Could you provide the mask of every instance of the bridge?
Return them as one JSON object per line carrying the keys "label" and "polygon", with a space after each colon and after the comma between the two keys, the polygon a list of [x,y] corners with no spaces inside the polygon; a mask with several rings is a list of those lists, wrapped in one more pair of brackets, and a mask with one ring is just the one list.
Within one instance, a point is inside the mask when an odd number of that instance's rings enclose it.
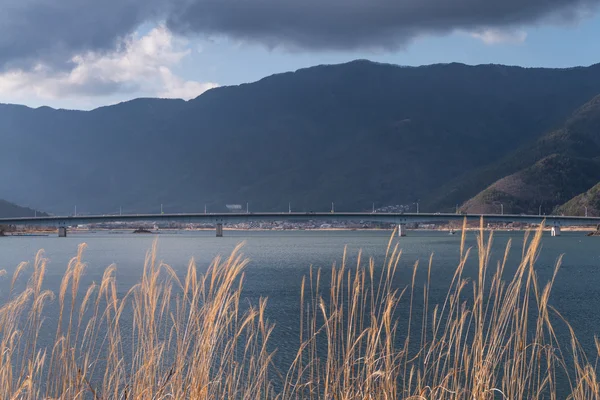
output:
{"label": "bridge", "polygon": [[404,225],[411,223],[419,223],[462,222],[465,218],[469,221],[479,221],[482,217],[485,222],[506,223],[516,222],[528,224],[539,224],[544,222],[551,227],[553,236],[560,236],[560,227],[569,226],[600,226],[600,217],[521,215],[499,214],[466,214],[444,213],[413,213],[339,212],[317,213],[312,212],[264,213],[247,213],[201,213],[102,215],[68,216],[31,217],[17,218],[0,218],[0,226],[39,226],[56,227],[60,237],[66,237],[68,228],[79,225],[119,222],[123,223],[142,222],[158,223],[163,222],[194,223],[201,223],[215,225],[217,237],[223,236],[223,224],[234,223],[244,223],[258,221],[272,222],[277,221],[299,222],[310,221],[355,221],[389,223],[399,225],[399,235],[404,236]]}

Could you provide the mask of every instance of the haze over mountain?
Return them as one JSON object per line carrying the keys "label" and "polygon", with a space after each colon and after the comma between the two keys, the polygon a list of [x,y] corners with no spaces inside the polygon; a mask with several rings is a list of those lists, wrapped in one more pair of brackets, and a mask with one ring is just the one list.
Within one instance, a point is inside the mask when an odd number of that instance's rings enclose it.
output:
{"label": "haze over mountain", "polygon": [[[162,203],[166,212],[203,211],[206,203],[210,211],[222,211],[226,203],[249,204],[252,211],[285,211],[290,201],[294,210],[328,210],[333,200],[337,210],[368,210],[372,205],[407,204],[420,200],[422,212],[453,209],[497,180],[531,166],[552,153],[545,152],[539,158],[526,149],[538,149],[545,134],[560,128],[572,113],[600,92],[600,65],[566,69],[533,69],[495,65],[467,66],[458,63],[409,68],[357,60],[348,64],[320,66],[268,77],[252,84],[212,89],[192,101],[151,99],[141,99],[85,112],[0,104],[0,191],[9,201],[59,214],[71,214],[75,204],[80,212],[100,213],[123,212],[158,212]],[[592,160],[595,149],[582,146],[590,150],[585,162]],[[576,169],[581,167],[578,160],[569,160]]]}
{"label": "haze over mountain", "polygon": [[1,199],[0,200],[0,218],[28,217],[37,216],[35,215],[41,216],[48,215],[44,213],[38,213],[34,210],[30,209],[31,208],[20,207],[14,204]]}

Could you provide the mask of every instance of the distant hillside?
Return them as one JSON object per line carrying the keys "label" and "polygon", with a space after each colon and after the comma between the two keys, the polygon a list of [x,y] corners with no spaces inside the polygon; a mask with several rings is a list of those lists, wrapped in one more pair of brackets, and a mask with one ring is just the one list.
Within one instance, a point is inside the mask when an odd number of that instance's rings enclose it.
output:
{"label": "distant hillside", "polygon": [[[498,209],[498,204],[503,203],[506,213],[528,213],[539,212],[539,206],[547,213],[553,212],[554,208],[561,205],[581,193],[586,191],[600,180],[600,95],[580,108],[568,119],[563,128],[545,135],[532,144],[523,147],[499,162],[487,167],[488,172],[507,171],[532,163],[532,165],[499,180],[464,204],[462,210],[468,212],[489,212]],[[572,210],[563,207],[559,210],[568,214]]]}
{"label": "distant hillside", "polygon": [[600,65],[567,69],[531,69],[493,65],[469,66],[458,64],[435,65],[413,68],[358,61],[340,65],[320,66],[268,77],[255,83],[214,89],[189,102],[178,100],[140,99],[87,112],[0,105],[0,193],[11,193],[10,201],[61,214],[70,213],[75,204],[81,212],[146,212],[157,212],[163,203],[165,212],[202,211],[206,203],[210,211],[221,211],[227,203],[250,204],[250,210],[285,211],[290,201],[294,210],[327,210],[333,200],[340,211],[370,209],[372,205],[409,204],[419,200],[423,211],[442,211],[465,201],[499,179],[529,167],[551,153],[540,151],[540,156],[520,157],[504,162],[519,149],[536,142],[545,133],[559,128],[572,112],[600,92]]}
{"label": "distant hillside", "polygon": [[600,182],[588,191],[577,196],[558,208],[558,212],[567,215],[574,215],[585,216],[587,206],[587,216],[600,217]]}
{"label": "distant hillside", "polygon": [[470,213],[500,213],[502,203],[505,213],[521,214],[519,213],[538,214],[540,210],[544,214],[551,214],[556,205],[563,203],[585,190],[600,180],[600,157],[595,159],[571,158],[562,155],[554,154],[539,161],[532,166],[517,173],[501,179],[464,204],[460,210]]}
{"label": "distant hillside", "polygon": [[[28,217],[36,215],[35,211],[29,208],[21,207],[7,201],[0,199],[0,218]],[[39,216],[46,216],[47,214],[39,212],[37,214]]]}

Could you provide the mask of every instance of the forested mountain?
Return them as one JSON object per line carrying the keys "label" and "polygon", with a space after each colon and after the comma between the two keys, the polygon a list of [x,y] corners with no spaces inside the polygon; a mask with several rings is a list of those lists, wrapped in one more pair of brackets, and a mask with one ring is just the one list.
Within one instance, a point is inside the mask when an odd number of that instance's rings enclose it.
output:
{"label": "forested mountain", "polygon": [[513,158],[512,164],[504,161],[526,146],[535,146],[543,135],[564,125],[564,120],[600,92],[600,65],[567,69],[531,69],[493,65],[469,66],[458,64],[405,67],[357,61],[340,65],[320,66],[272,76],[254,83],[213,89],[191,101],[151,99],[140,99],[87,112],[0,105],[0,193],[9,193],[8,201],[59,214],[71,213],[75,204],[80,212],[102,213],[115,212],[157,212],[163,203],[165,212],[202,211],[206,203],[210,211],[221,211],[226,203],[250,203],[251,210],[286,210],[290,201],[294,210],[326,210],[334,200],[337,210],[366,210],[372,205],[407,204],[420,200],[422,211],[453,209],[497,180],[533,165],[544,157]]}
{"label": "forested mountain", "polygon": [[567,215],[572,215],[585,216],[587,211],[587,216],[600,217],[600,181],[599,183],[586,192],[579,195],[569,201],[565,204],[558,208],[558,212]]}
{"label": "forested mountain", "polygon": [[[503,204],[506,213],[538,213],[541,207],[544,213],[549,214],[557,207],[586,191],[600,181],[600,96],[597,96],[577,110],[565,123],[563,127],[543,136],[531,145],[526,145],[507,157],[487,168],[491,171],[507,171],[516,166],[529,165],[519,171],[499,180],[464,204],[462,210],[466,212],[492,212],[498,210],[499,204]],[[572,204],[568,207],[563,207],[559,212],[567,212],[569,216],[574,211]]]}

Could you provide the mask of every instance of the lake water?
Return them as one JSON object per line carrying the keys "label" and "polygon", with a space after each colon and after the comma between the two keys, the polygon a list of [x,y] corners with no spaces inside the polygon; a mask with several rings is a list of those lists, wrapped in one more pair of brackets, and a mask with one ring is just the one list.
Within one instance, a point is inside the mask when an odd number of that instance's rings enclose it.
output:
{"label": "lake water", "polygon": [[[242,253],[250,259],[245,278],[244,297],[255,304],[258,297],[268,297],[268,316],[276,325],[271,345],[278,348],[283,356],[294,351],[292,346],[298,342],[299,296],[302,277],[308,274],[310,266],[323,268],[327,277],[332,264],[341,262],[344,246],[347,246],[349,264],[354,266],[358,252],[362,249],[364,258],[373,257],[377,266],[381,267],[390,235],[388,231],[264,231],[225,231],[225,238],[216,238],[213,231],[195,232],[184,231],[154,235],[136,235],[129,233],[70,233],[68,238],[59,238],[54,235],[43,237],[0,237],[0,269],[6,269],[9,277],[21,261],[32,261],[37,250],[44,249],[49,262],[46,279],[46,287],[56,292],[69,259],[76,254],[77,246],[85,241],[88,245],[84,258],[88,265],[82,286],[101,279],[104,270],[109,264],[116,263],[118,288],[121,296],[139,280],[143,266],[145,254],[150,248],[154,239],[158,236],[158,258],[169,264],[181,275],[185,273],[189,259],[194,256],[200,271],[204,271],[216,254],[227,256],[238,243],[246,241]],[[587,237],[582,232],[564,232],[561,237],[552,238],[549,233],[544,234],[542,251],[537,262],[537,271],[541,282],[545,283],[551,278],[556,260],[563,253],[564,259],[550,301],[571,323],[585,348],[593,351],[593,336],[600,333],[600,237]],[[452,236],[442,232],[409,231],[407,237],[393,239],[403,250],[396,285],[401,288],[409,283],[415,261],[421,260],[424,267],[416,277],[423,282],[428,258],[433,253],[431,293],[432,303],[442,302],[459,259],[460,234]],[[509,239],[514,239],[507,270],[513,271],[521,256],[524,232],[496,232],[491,260],[500,260]],[[5,299],[11,279],[5,277],[0,282],[0,296]],[[475,256],[464,271],[466,276],[476,277]],[[475,233],[467,233],[467,246],[475,246]]]}

